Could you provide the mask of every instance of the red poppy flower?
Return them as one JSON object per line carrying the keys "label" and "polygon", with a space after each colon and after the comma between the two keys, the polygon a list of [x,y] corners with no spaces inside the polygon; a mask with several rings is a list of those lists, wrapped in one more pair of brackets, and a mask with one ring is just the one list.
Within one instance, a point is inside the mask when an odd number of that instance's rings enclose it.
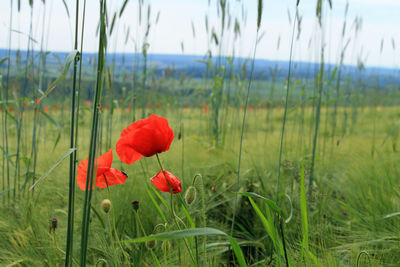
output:
{"label": "red poppy flower", "polygon": [[116,151],[122,161],[127,164],[131,164],[144,156],[149,157],[162,152],[168,151],[171,143],[174,138],[173,130],[169,127],[168,120],[162,117],[152,114],[148,118],[137,121],[125,128],[121,133],[120,138],[116,145]]}
{"label": "red poppy flower", "polygon": [[182,188],[180,180],[171,173],[165,170],[164,169],[165,174],[160,170],[155,176],[151,178],[151,181],[154,186],[159,190],[163,192],[170,192],[172,188],[172,193],[174,194],[178,193],[182,191]]}
{"label": "red poppy flower", "polygon": [[[97,162],[94,163],[97,165],[96,180],[96,186],[99,188],[106,188],[108,184],[108,186],[119,184],[124,184],[127,177],[125,173],[118,170],[114,168],[111,168],[113,157],[113,153],[111,148],[110,150],[97,158]],[[88,167],[88,159],[84,159],[78,166],[77,183],[81,190],[85,191],[86,186],[86,182]]]}

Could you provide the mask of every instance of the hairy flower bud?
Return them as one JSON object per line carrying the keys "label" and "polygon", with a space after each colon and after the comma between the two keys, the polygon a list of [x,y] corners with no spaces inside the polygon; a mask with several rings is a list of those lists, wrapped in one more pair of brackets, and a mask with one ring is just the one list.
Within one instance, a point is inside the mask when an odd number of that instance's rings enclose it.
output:
{"label": "hairy flower bud", "polygon": [[112,205],[110,200],[108,199],[104,199],[101,203],[101,207],[104,212],[107,213],[108,213],[111,208]]}
{"label": "hairy flower bud", "polygon": [[189,186],[189,187],[186,191],[184,198],[186,203],[189,205],[190,205],[195,202],[197,195],[197,189],[193,186]]}

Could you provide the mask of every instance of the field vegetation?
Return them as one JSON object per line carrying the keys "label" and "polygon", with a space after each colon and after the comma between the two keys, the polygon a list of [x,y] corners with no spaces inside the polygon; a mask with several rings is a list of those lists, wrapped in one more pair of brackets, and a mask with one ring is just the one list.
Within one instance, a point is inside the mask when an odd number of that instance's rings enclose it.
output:
{"label": "field vegetation", "polygon": [[[263,69],[255,58],[258,42],[263,36],[262,25],[269,19],[262,16],[265,3],[257,0],[257,19],[252,58],[235,58],[235,43],[240,37],[241,27],[247,27],[245,16],[232,15],[229,0],[209,1],[209,6],[217,10],[219,25],[209,25],[207,14],[205,20],[209,49],[204,57],[195,60],[199,67],[191,70],[156,66],[148,52],[148,34],[157,26],[160,13],[154,13],[148,1],[123,1],[117,9],[107,9],[110,1],[100,0],[98,32],[98,54],[86,55],[83,44],[86,0],[63,1],[68,15],[74,18],[74,50],[66,54],[46,51],[46,15],[37,26],[30,21],[31,28],[42,30],[42,41],[29,38],[26,51],[11,51],[12,34],[21,34],[10,29],[9,47],[4,57],[0,57],[1,116],[0,243],[0,266],[334,266],[398,266],[400,262],[400,169],[398,72],[385,69],[367,69],[360,58],[358,66],[344,66],[343,61],[348,47],[362,24],[358,17],[350,28],[346,8],[343,24],[342,47],[336,64],[326,64],[324,47],[325,22],[333,1],[316,0],[316,41],[321,42],[319,49],[310,52],[319,54],[319,63],[306,64],[292,61],[293,48],[301,33],[301,16],[297,10],[302,1],[295,1],[289,22],[293,29],[288,62],[276,64]],[[118,54],[112,51],[114,36],[127,5],[137,5],[137,19],[143,28],[126,30],[126,41],[134,36],[134,51]],[[18,15],[20,8],[45,7],[49,1],[11,1],[10,17]],[[247,2],[235,1],[242,9],[244,14]],[[192,25],[195,39],[197,25]]]}

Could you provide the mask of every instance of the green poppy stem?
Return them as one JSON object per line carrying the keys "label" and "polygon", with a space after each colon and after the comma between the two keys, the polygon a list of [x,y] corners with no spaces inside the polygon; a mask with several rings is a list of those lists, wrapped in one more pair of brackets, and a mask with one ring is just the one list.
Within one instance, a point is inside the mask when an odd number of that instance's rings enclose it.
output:
{"label": "green poppy stem", "polygon": [[[168,184],[170,191],[170,208],[171,214],[179,230],[181,230],[181,228],[179,225],[177,218],[181,219],[176,215],[173,205],[173,191],[172,187],[167,178],[166,175],[165,171],[163,167],[160,159],[158,154],[157,152],[156,156],[158,163],[161,169]],[[188,250],[190,256],[195,266],[197,266],[197,264],[192,252],[185,238],[184,241],[185,245]]]}

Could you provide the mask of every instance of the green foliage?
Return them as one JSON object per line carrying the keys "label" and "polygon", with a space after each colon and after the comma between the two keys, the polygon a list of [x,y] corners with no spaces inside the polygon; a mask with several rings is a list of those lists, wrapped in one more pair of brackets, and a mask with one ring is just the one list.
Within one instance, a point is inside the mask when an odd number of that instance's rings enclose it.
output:
{"label": "green foliage", "polygon": [[247,266],[243,253],[239,246],[238,242],[234,238],[219,230],[212,228],[190,228],[192,229],[187,229],[169,232],[161,233],[157,234],[126,241],[125,242],[139,243],[143,242],[147,242],[157,240],[170,240],[181,239],[189,237],[199,236],[220,235],[225,236],[229,241],[231,245],[237,259],[239,266]]}

